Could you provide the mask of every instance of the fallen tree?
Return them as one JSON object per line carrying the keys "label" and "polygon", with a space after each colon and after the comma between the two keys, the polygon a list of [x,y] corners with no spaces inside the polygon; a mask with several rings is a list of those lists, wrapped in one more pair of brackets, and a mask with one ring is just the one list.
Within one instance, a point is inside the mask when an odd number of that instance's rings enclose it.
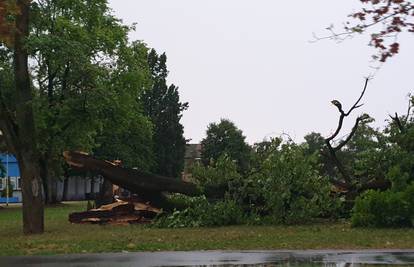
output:
{"label": "fallen tree", "polygon": [[133,193],[137,194],[141,201],[149,202],[154,206],[159,208],[170,209],[174,207],[172,203],[165,197],[165,192],[184,194],[190,196],[196,196],[204,193],[195,184],[183,181],[179,179],[161,176],[143,172],[133,169],[121,167],[111,162],[97,159],[85,153],[81,152],[66,151],[62,154],[68,164],[75,168],[91,172],[95,174],[99,174],[114,184],[126,189]]}

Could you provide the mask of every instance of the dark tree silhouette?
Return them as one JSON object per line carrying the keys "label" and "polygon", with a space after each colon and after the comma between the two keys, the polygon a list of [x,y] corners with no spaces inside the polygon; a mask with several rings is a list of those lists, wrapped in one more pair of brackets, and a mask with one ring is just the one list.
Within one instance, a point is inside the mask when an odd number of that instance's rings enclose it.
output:
{"label": "dark tree silhouette", "polygon": [[171,177],[179,177],[184,165],[184,158],[186,141],[183,135],[183,126],[180,122],[183,113],[188,107],[188,103],[180,102],[178,88],[173,84],[168,87],[166,79],[168,75],[166,63],[167,59],[165,53],[159,55],[153,48],[148,55],[148,61],[152,78],[152,88],[144,92],[142,98],[145,113],[151,120],[154,126],[154,133],[153,137],[155,161],[155,165],[152,171],[155,173]]}
{"label": "dark tree silhouette", "polygon": [[245,141],[245,137],[240,129],[237,128],[234,123],[227,119],[223,119],[218,123],[212,123],[208,126],[207,135],[202,141],[202,153],[201,151],[202,162],[206,165],[218,160],[219,157],[226,154],[233,160],[235,160],[239,170],[243,172],[248,170],[250,161],[251,148],[249,146]]}

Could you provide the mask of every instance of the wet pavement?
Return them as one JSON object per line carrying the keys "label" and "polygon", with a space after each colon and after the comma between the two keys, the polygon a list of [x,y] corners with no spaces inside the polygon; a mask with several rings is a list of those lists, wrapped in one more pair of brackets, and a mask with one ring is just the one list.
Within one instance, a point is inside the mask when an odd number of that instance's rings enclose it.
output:
{"label": "wet pavement", "polygon": [[14,267],[25,266],[47,266],[67,267],[96,266],[114,266],[118,267],[131,266],[138,266],[142,267],[151,266],[339,266],[372,266],[387,265],[414,266],[414,249],[412,250],[352,250],[348,251],[338,250],[311,250],[299,251],[295,250],[275,251],[207,251],[185,252],[148,252],[126,253],[81,254],[48,256],[0,257],[0,267],[12,266]]}

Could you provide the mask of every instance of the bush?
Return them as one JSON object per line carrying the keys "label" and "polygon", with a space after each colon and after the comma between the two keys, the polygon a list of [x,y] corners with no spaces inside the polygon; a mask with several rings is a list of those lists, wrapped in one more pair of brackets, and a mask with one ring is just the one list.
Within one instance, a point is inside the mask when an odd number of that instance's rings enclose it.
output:
{"label": "bush", "polygon": [[403,191],[399,192],[388,190],[383,192],[371,190],[366,192],[356,199],[355,205],[353,209],[352,218],[352,226],[361,227],[412,227],[414,218],[414,183],[413,183]]}
{"label": "bush", "polygon": [[318,171],[314,168],[316,158],[305,154],[304,148],[293,143],[282,144],[280,149],[274,152],[264,161],[261,173],[257,182],[265,201],[264,208],[272,219],[274,223],[283,223],[287,224],[296,223],[302,223],[314,217],[324,216],[337,206],[336,202],[330,198],[330,184],[327,178],[320,175]]}
{"label": "bush", "polygon": [[214,185],[219,186],[225,199],[238,204],[241,208],[246,218],[256,218],[255,223],[259,223],[257,218],[261,219],[263,223],[301,223],[315,217],[331,215],[339,205],[337,201],[330,197],[330,184],[327,178],[320,175],[315,165],[317,160],[316,156],[308,156],[303,147],[290,142],[281,145],[280,140],[276,140],[264,154],[262,152],[254,170],[243,176],[237,172],[237,166],[226,156],[222,157],[212,166],[200,166],[195,169],[193,176],[203,188]]}
{"label": "bush", "polygon": [[224,198],[225,192],[229,190],[229,185],[234,181],[240,180],[242,176],[238,173],[236,164],[227,154],[223,154],[225,155],[220,156],[217,161],[208,166],[199,165],[195,165],[192,170],[192,174],[193,178],[198,185],[210,196],[214,195],[218,198]]}
{"label": "bush", "polygon": [[166,228],[199,227],[235,225],[245,222],[242,210],[237,203],[231,200],[224,200],[211,203],[204,197],[188,197],[182,196],[181,198],[185,199],[186,204],[188,207],[183,210],[175,210],[170,214],[163,214],[156,218],[154,225],[155,227]]}
{"label": "bush", "polygon": [[186,208],[182,210],[176,210],[171,214],[164,214],[157,219],[155,225],[159,227],[194,227],[232,225],[244,223],[249,224],[289,224],[309,222],[311,218],[332,216],[339,206],[338,202],[330,196],[331,186],[327,178],[319,174],[316,155],[307,155],[305,150],[302,146],[289,142],[282,145],[280,140],[274,140],[261,151],[255,162],[255,168],[244,174],[239,173],[235,162],[228,155],[223,155],[209,166],[196,165],[192,172],[192,176],[195,181],[204,191],[209,198],[203,197],[194,197],[176,196],[173,200]]}

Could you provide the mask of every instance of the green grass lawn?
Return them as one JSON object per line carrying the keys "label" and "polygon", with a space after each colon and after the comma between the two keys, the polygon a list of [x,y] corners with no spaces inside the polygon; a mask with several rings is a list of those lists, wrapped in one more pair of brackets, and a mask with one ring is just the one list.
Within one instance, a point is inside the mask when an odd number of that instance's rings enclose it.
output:
{"label": "green grass lawn", "polygon": [[31,236],[22,235],[21,212],[20,207],[10,207],[0,210],[0,256],[15,255],[109,252],[133,251],[186,250],[236,250],[259,249],[335,249],[414,248],[414,229],[369,229],[351,228],[348,223],[330,223],[296,226],[241,226],[210,228],[182,229],[153,229],[137,225],[117,226],[79,225],[70,224],[67,219],[69,213],[75,211],[83,211],[86,207],[86,202],[75,202],[52,207],[47,207],[45,216],[46,231],[43,235]]}

